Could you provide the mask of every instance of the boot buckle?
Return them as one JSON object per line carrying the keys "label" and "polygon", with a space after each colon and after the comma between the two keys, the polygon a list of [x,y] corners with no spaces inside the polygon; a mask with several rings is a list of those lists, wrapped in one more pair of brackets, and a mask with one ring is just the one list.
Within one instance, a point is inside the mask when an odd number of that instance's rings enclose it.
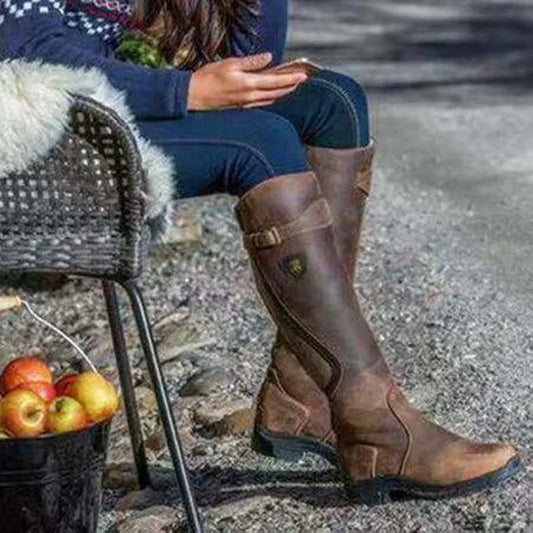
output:
{"label": "boot buckle", "polygon": [[250,241],[253,247],[257,249],[268,248],[278,245],[282,243],[282,239],[280,233],[276,227],[271,227],[270,229],[250,235]]}

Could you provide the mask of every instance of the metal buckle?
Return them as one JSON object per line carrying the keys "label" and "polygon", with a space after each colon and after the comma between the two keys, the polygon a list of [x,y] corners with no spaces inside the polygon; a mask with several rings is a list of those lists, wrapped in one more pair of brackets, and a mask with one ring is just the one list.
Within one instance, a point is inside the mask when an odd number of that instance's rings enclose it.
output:
{"label": "metal buckle", "polygon": [[251,242],[254,247],[258,249],[264,248],[268,248],[279,245],[282,241],[281,236],[279,232],[275,226],[267,230],[253,234],[250,237]]}

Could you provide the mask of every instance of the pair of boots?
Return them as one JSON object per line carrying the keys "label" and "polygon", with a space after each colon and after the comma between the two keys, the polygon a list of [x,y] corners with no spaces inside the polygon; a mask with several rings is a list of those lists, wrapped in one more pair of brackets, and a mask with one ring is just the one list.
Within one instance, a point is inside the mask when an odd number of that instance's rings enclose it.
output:
{"label": "pair of boots", "polygon": [[463,495],[493,485],[519,469],[520,461],[514,448],[507,445],[474,443],[451,433],[425,419],[408,401],[395,383],[360,309],[353,286],[358,244],[365,203],[370,187],[374,146],[343,150],[308,147],[308,156],[314,172],[282,176],[266,181],[245,194],[236,206],[236,213],[244,234],[244,244],[250,256],[259,292],[279,328],[270,367],[259,397],[253,441],[254,448],[264,454],[287,459],[298,458],[305,450],[321,454],[340,466],[348,493],[357,502],[370,504],[383,503],[395,497],[419,497],[434,498]]}

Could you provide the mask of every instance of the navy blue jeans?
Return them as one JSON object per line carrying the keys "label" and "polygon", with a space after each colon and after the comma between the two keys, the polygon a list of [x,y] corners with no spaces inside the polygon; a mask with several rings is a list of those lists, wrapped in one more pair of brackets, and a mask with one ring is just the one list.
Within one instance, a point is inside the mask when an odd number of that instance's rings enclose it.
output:
{"label": "navy blue jeans", "polygon": [[225,192],[239,196],[263,181],[272,177],[309,170],[303,145],[337,148],[363,147],[369,143],[369,122],[366,96],[360,85],[349,77],[331,71],[323,70],[303,84],[293,93],[270,106],[259,109],[240,109],[189,113],[187,117],[178,120],[144,121],[139,124],[142,134],[164,150],[174,160],[177,172],[177,193],[182,197],[192,197],[218,192]]}

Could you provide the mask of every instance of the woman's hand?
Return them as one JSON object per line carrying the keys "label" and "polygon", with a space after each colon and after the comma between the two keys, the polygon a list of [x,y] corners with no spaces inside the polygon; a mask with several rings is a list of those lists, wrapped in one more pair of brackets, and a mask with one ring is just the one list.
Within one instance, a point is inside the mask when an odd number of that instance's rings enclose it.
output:
{"label": "woman's hand", "polygon": [[269,53],[265,53],[241,58],[231,58],[205,65],[194,72],[191,78],[188,97],[188,109],[194,111],[222,109],[236,107],[256,107],[268,105],[293,91],[301,83],[307,80],[307,75],[303,73],[278,74],[265,72],[259,72],[270,64],[273,56]]}

